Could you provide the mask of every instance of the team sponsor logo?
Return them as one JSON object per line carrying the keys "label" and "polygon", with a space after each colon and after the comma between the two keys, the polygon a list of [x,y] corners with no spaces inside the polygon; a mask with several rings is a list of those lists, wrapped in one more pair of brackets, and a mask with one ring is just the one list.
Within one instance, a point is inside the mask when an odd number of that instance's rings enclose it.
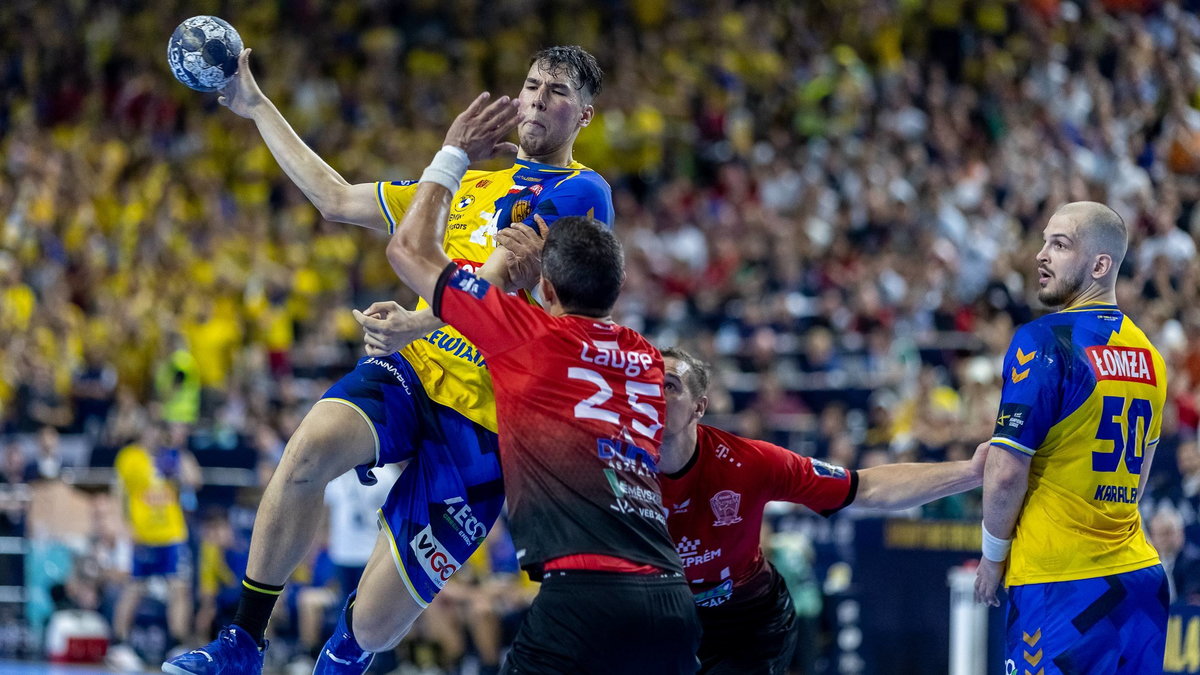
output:
{"label": "team sponsor logo", "polygon": [[398,186],[409,186],[417,184],[419,180],[402,180],[400,181],[391,181],[389,185]]}
{"label": "team sponsor logo", "polygon": [[529,191],[536,196],[540,196],[545,187],[545,186],[539,183],[529,186],[528,189]]}
{"label": "team sponsor logo", "polygon": [[709,549],[701,550],[701,539],[690,539],[685,535],[675,546],[678,553],[685,568],[710,562],[722,556],[722,549]]}
{"label": "team sponsor logo", "polygon": [[477,299],[482,300],[490,288],[490,284],[485,280],[461,269],[454,273],[450,281],[451,285],[458,290],[466,293]]}
{"label": "team sponsor logo", "polygon": [[614,469],[628,471],[644,476],[657,473],[657,467],[654,458],[649,452],[626,439],[600,438],[597,442],[597,455]]}
{"label": "team sponsor logo", "polygon": [[723,490],[713,495],[709,502],[716,519],[712,525],[717,526],[723,526],[735,524],[742,520],[738,514],[740,505],[741,495],[731,490]]}
{"label": "team sponsor logo", "polygon": [[484,188],[491,184],[492,181],[488,179],[480,179],[475,185],[476,188]]}
{"label": "team sponsor logo", "polygon": [[410,547],[416,555],[418,562],[429,578],[439,589],[443,588],[448,580],[461,565],[432,534],[431,526],[427,526],[410,541]]}
{"label": "team sponsor logo", "polygon": [[732,580],[727,580],[715,587],[699,593],[694,594],[694,600],[697,606],[709,608],[718,606],[728,601],[732,594],[733,584]]}
{"label": "team sponsor logo", "polygon": [[471,205],[475,200],[475,196],[467,194],[469,195],[465,195],[458,200],[455,205],[455,210],[461,211],[465,209]]}
{"label": "team sponsor logo", "polygon": [[461,336],[454,335],[438,329],[421,338],[444,352],[480,367],[486,366],[486,362],[482,355],[471,343]]}
{"label": "team sponsor logo", "polygon": [[605,468],[604,473],[615,496],[619,498],[626,498],[656,505],[661,503],[660,495],[656,491],[639,485],[632,484],[620,478],[614,470]]}
{"label": "team sponsor logo", "polygon": [[404,389],[407,393],[411,393],[403,374],[394,364],[384,359],[373,357],[369,357],[363,361],[363,365],[374,365],[384,370],[393,376]]}
{"label": "team sponsor logo", "polygon": [[621,514],[631,514],[666,524],[666,512],[662,505],[660,494],[655,490],[639,485],[628,482],[619,476],[616,470],[610,468],[602,470],[616,499],[609,508]]}
{"label": "team sponsor logo", "polygon": [[686,499],[681,503],[675,504],[671,510],[674,514],[680,514],[687,513],[689,509],[690,503],[690,499]]}
{"label": "team sponsor logo", "polygon": [[1085,349],[1097,381],[1108,380],[1140,383],[1157,386],[1157,378],[1153,366],[1153,361],[1149,350],[1144,348],[1104,346],[1093,346]]}
{"label": "team sponsor logo", "polygon": [[846,470],[842,467],[838,466],[816,459],[811,460],[814,472],[819,476],[834,478],[844,478],[846,475]]}
{"label": "team sponsor logo", "polygon": [[1016,403],[1003,403],[1000,408],[994,431],[994,436],[1007,437],[1014,437],[1018,436],[1027,420],[1031,407],[1027,405]]}
{"label": "team sponsor logo", "polygon": [[449,524],[459,536],[465,544],[471,546],[476,545],[483,540],[487,532],[486,526],[476,518],[470,506],[460,497],[454,497],[443,502],[445,509],[442,515],[443,520]]}
{"label": "team sponsor logo", "polygon": [[533,212],[532,203],[528,200],[516,201],[512,206],[511,213],[511,222],[518,222],[523,221],[529,217]]}
{"label": "team sponsor logo", "polygon": [[611,368],[621,371],[628,377],[635,377],[651,369],[654,360],[649,353],[633,350],[621,350],[616,342],[583,341],[580,358],[583,362]]}

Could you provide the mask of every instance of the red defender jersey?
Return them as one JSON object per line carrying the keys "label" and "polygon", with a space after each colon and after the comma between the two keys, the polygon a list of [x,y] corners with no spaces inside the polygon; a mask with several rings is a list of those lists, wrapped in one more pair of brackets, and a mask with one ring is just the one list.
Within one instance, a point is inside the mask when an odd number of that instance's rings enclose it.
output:
{"label": "red defender jersey", "polygon": [[607,555],[673,572],[683,571],[667,530],[657,472],[665,407],[662,358],[658,350],[633,329],[580,316],[554,317],[451,263],[437,281],[432,310],[474,342],[484,356],[494,384],[499,431],[499,443],[513,539],[520,565],[536,578],[543,563],[564,556],[582,554]]}
{"label": "red defender jersey", "polygon": [[767,589],[769,577],[760,542],[764,507],[768,501],[787,501],[802,504],[826,517],[850,504],[856,496],[858,473],[808,458],[767,442],[743,438],[712,427],[698,424],[697,449],[689,464],[675,474],[664,474],[661,481],[664,503],[668,510],[668,526],[685,569],[685,573],[699,607],[716,607],[738,595],[739,602]]}

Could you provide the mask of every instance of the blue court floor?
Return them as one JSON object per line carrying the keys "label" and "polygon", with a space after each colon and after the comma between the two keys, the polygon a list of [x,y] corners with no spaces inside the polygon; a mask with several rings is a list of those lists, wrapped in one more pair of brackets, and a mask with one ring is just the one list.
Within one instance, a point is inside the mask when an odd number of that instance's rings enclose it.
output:
{"label": "blue court floor", "polygon": [[71,666],[29,662],[19,662],[0,660],[0,675],[89,675],[108,674],[114,672],[99,666]]}

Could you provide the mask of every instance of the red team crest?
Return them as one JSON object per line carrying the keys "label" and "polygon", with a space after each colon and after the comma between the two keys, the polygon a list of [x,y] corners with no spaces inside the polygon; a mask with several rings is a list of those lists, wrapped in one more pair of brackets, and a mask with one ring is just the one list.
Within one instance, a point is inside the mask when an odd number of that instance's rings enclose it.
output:
{"label": "red team crest", "polygon": [[715,517],[714,526],[722,526],[736,524],[742,520],[738,513],[742,495],[731,490],[722,490],[714,495],[710,500],[710,504]]}

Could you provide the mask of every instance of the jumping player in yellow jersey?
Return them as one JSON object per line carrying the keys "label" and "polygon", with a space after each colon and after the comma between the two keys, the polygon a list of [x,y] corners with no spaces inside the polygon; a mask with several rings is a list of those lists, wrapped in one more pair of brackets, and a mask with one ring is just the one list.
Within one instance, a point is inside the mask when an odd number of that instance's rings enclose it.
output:
{"label": "jumping player in yellow jersey", "polygon": [[[325,484],[353,467],[366,484],[373,466],[411,460],[380,511],[382,531],[357,591],[347,601],[336,632],[322,651],[315,673],[363,673],[374,654],[397,644],[424,608],[479,545],[499,513],[504,498],[498,453],[494,396],[483,358],[469,341],[424,310],[411,314],[394,303],[377,303],[355,317],[379,330],[391,328],[425,336],[396,354],[367,356],[316,404],[293,435],[260,503],[237,617],[213,643],[163,664],[166,673],[261,673],[265,626],[277,595],[313,541]],[[561,216],[586,215],[612,226],[611,189],[599,175],[572,159],[573,141],[594,115],[592,100],[601,88],[602,73],[594,58],[580,47],[552,47],[534,55],[516,104],[519,146],[501,142],[494,154],[518,151],[515,165],[501,171],[466,173],[454,197],[442,248],[454,262],[508,289],[536,281],[537,235]],[[327,219],[391,232],[416,194],[416,181],[350,184],[305,145],[255,83],[244,50],[237,73],[218,100],[237,114],[253,120],[278,163]],[[516,223],[536,228],[509,228]]]}
{"label": "jumping player in yellow jersey", "polygon": [[1162,673],[1169,587],[1157,553],[1144,534],[1138,508],[1160,432],[1168,379],[1163,360],[1144,333],[1116,307],[1115,283],[1127,246],[1127,230],[1121,218],[1106,205],[1078,201],[1061,207],[1044,227],[1044,245],[1037,257],[1041,302],[1062,309],[1018,329],[1003,364],[1004,384],[992,444],[1008,452],[989,452],[984,475],[983,555],[976,579],[976,600],[997,606],[996,588],[1003,579],[1009,588],[1005,673],[1114,675]]}

